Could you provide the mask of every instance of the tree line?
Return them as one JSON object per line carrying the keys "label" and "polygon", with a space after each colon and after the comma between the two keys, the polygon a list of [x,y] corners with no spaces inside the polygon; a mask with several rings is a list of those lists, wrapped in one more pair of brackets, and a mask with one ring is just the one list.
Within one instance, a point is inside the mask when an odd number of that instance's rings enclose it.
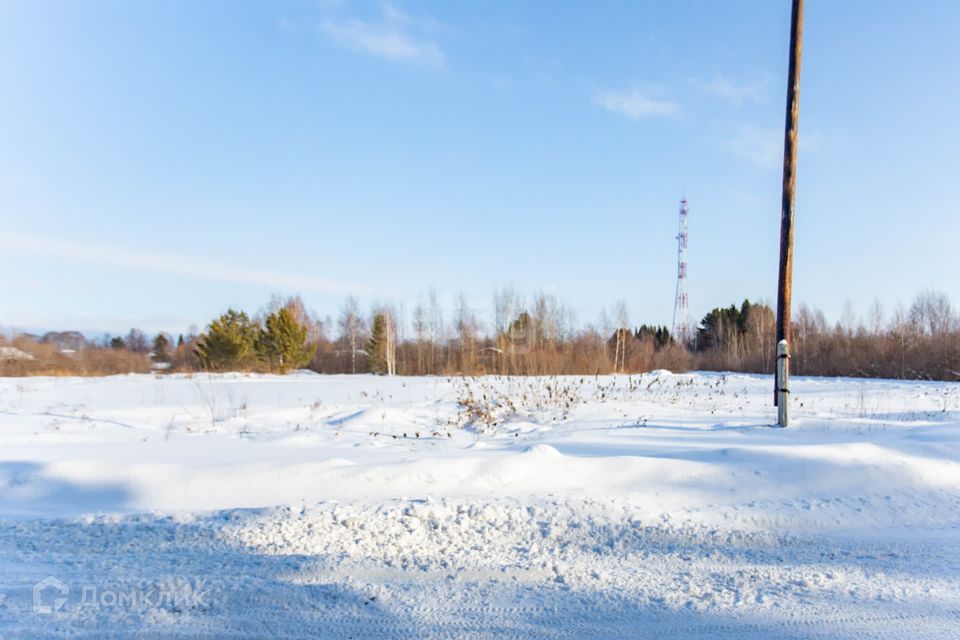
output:
{"label": "tree line", "polygon": [[[578,325],[571,310],[554,296],[539,293],[527,299],[509,288],[494,293],[491,318],[481,319],[461,294],[448,315],[432,291],[409,312],[391,305],[376,305],[364,313],[355,298],[346,298],[335,321],[309,312],[299,297],[272,299],[264,312],[254,315],[230,308],[209,323],[204,330],[174,337],[164,333],[150,337],[135,328],[124,336],[107,336],[92,342],[73,332],[0,339],[0,344],[31,358],[0,350],[0,373],[14,376],[34,373],[99,374],[138,371],[256,371],[282,373],[304,368],[323,373],[374,373],[392,375],[541,375],[635,373],[658,369],[681,371],[693,369],[770,373],[774,368],[775,314],[768,304],[748,301],[709,311],[697,324],[696,333],[687,344],[677,340],[665,326],[631,325],[623,302],[590,324]],[[840,319],[831,325],[822,312],[801,304],[794,314],[792,365],[794,374],[953,380],[960,380],[960,321],[945,295],[930,291],[920,294],[909,307],[897,307],[890,315],[876,302],[863,318],[848,308]]]}

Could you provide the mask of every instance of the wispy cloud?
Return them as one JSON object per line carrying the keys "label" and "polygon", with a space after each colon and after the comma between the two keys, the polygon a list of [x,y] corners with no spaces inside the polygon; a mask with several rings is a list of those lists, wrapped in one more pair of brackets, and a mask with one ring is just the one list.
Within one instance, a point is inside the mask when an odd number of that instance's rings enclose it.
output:
{"label": "wispy cloud", "polygon": [[776,129],[766,129],[750,125],[745,125],[738,130],[736,134],[727,140],[727,146],[737,156],[764,168],[775,168],[782,163],[783,145],[783,132]]}
{"label": "wispy cloud", "polygon": [[[769,129],[750,125],[744,125],[731,137],[726,140],[727,147],[737,156],[766,169],[774,169],[782,166],[783,154],[784,133],[782,129],[774,128]],[[816,151],[819,141],[819,137],[816,133],[800,134],[798,142],[799,149],[807,152]]]}
{"label": "wispy cloud", "polygon": [[98,338],[104,333],[123,334],[133,326],[148,333],[171,332],[175,334],[185,330],[195,329],[199,324],[194,318],[172,315],[140,316],[126,316],[63,314],[38,314],[28,313],[16,314],[17,322],[0,328],[0,333],[7,331],[13,334],[24,332],[37,333],[41,334],[50,331],[64,330],[79,331],[89,337]]}
{"label": "wispy cloud", "polygon": [[440,68],[445,66],[445,56],[439,45],[424,34],[443,25],[431,18],[414,17],[391,4],[386,3],[381,5],[379,19],[370,21],[355,19],[327,19],[322,24],[322,31],[335,42],[343,47],[392,61]]}
{"label": "wispy cloud", "polygon": [[651,117],[668,117],[676,115],[679,111],[679,107],[675,102],[657,97],[656,92],[646,91],[636,88],[625,90],[609,90],[598,93],[595,97],[596,104],[608,110],[624,115],[633,119],[641,119]]}
{"label": "wispy cloud", "polygon": [[720,97],[726,100],[736,107],[740,107],[747,102],[756,102],[761,103],[766,102],[767,98],[766,88],[768,83],[768,77],[756,82],[742,83],[734,81],[722,75],[717,74],[710,81],[693,80],[706,93]]}
{"label": "wispy cloud", "polygon": [[371,292],[368,287],[353,283],[334,280],[296,273],[238,265],[178,254],[79,242],[38,235],[0,231],[0,250],[10,253],[38,256],[91,264],[96,264],[126,269],[135,269],[211,280],[263,286],[284,290],[363,295]]}

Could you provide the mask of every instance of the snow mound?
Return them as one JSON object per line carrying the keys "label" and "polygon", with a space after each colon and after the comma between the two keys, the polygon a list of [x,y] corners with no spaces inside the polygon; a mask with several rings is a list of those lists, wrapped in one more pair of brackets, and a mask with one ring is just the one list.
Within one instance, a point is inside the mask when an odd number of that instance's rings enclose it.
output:
{"label": "snow mound", "polygon": [[529,455],[532,456],[547,458],[552,458],[556,459],[565,457],[555,447],[545,444],[538,444],[528,447],[525,452]]}

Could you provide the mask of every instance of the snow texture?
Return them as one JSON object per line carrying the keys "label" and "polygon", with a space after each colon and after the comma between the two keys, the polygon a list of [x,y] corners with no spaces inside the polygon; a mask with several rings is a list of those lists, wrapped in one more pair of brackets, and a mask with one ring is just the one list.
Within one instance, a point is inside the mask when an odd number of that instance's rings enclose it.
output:
{"label": "snow texture", "polygon": [[360,637],[951,638],[960,635],[960,392],[958,384],[794,377],[792,427],[773,428],[772,380],[760,375],[653,372],[642,376],[534,378],[389,378],[368,376],[140,375],[99,378],[0,378],[0,638],[90,637],[356,638]]}

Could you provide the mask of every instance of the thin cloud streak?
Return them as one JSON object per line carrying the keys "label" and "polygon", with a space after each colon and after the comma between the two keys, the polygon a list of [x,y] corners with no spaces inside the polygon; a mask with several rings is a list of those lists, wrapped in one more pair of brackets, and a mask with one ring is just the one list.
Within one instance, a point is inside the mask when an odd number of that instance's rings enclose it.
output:
{"label": "thin cloud streak", "polygon": [[745,124],[734,136],[727,140],[727,146],[737,156],[763,168],[770,169],[776,168],[782,164],[783,150],[783,130],[767,129]]}
{"label": "thin cloud streak", "polygon": [[641,119],[649,117],[670,117],[676,115],[680,109],[674,101],[660,99],[653,97],[637,88],[624,91],[605,91],[598,94],[595,98],[595,102],[600,106],[610,111],[624,115],[633,119]]}
{"label": "thin cloud streak", "polygon": [[[765,169],[776,169],[782,167],[784,147],[784,133],[782,129],[773,128],[769,129],[750,125],[744,125],[731,137],[726,140],[726,146],[737,156]],[[801,133],[798,137],[798,150],[806,152],[816,152],[819,147],[820,136],[814,132],[805,134]]]}
{"label": "thin cloud streak", "polygon": [[357,21],[336,22],[328,21],[323,24],[323,30],[336,41],[344,46],[386,59],[438,67],[443,66],[444,60],[442,52],[433,42],[427,41],[419,42],[406,34],[378,25]]}
{"label": "thin cloud streak", "polygon": [[0,250],[25,255],[29,255],[129,269],[135,269],[219,281],[262,286],[290,290],[323,293],[362,295],[373,293],[369,288],[359,284],[321,278],[295,273],[237,265],[177,254],[84,243],[38,235],[0,231]]}
{"label": "thin cloud streak", "polygon": [[428,38],[415,35],[414,30],[435,30],[442,24],[427,18],[415,18],[390,4],[383,4],[380,8],[382,19],[378,21],[364,21],[355,19],[325,20],[321,26],[323,32],[336,43],[344,47],[388,60],[437,68],[445,67],[445,57],[439,46]]}
{"label": "thin cloud streak", "polygon": [[17,322],[0,327],[0,336],[5,332],[20,333],[24,332],[41,334],[50,331],[78,331],[90,338],[99,338],[103,333],[118,334],[122,335],[132,327],[151,333],[168,332],[174,335],[194,330],[203,325],[188,317],[169,315],[145,316],[74,315],[66,314],[51,315],[27,313],[18,315]]}
{"label": "thin cloud streak", "polygon": [[736,107],[740,107],[746,102],[750,101],[760,103],[766,102],[766,81],[754,83],[737,83],[724,76],[717,74],[710,81],[697,83],[706,93],[723,98]]}

